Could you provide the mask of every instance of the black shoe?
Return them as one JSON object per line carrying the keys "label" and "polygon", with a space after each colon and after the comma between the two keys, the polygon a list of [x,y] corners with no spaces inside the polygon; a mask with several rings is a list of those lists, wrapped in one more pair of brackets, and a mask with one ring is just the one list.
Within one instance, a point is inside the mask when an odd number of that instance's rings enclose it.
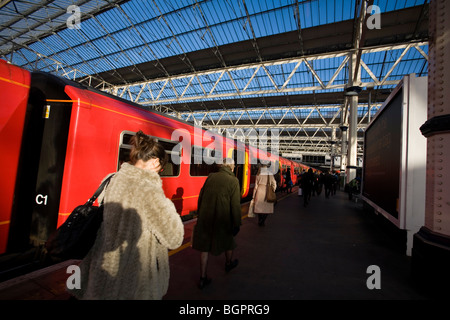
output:
{"label": "black shoe", "polygon": [[203,288],[211,283],[211,279],[206,277],[201,277],[198,285],[199,289],[203,289]]}
{"label": "black shoe", "polygon": [[236,259],[230,262],[231,263],[226,263],[225,267],[225,271],[228,272],[235,268],[238,264],[238,259]]}

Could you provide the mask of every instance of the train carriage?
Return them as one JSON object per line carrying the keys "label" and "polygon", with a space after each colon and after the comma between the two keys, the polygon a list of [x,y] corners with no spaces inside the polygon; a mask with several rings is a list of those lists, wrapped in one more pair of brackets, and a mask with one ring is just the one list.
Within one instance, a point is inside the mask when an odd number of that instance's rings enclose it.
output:
{"label": "train carriage", "polygon": [[[262,161],[269,161],[276,170],[286,164],[293,165],[290,161],[228,138],[212,131],[208,131],[176,118],[154,111],[145,110],[140,106],[131,102],[50,74],[38,72],[31,73],[1,61],[0,78],[3,104],[0,122],[2,129],[0,133],[1,150],[9,155],[2,157],[1,174],[9,177],[2,182],[2,190],[9,191],[2,194],[0,225],[0,253],[21,251],[31,246],[41,246],[55,229],[64,222],[75,207],[87,201],[106,175],[119,169],[122,162],[127,161],[131,146],[128,141],[139,130],[157,139],[165,148],[170,160],[161,174],[165,195],[173,201],[183,221],[195,217],[199,192],[209,173],[215,170],[215,165],[225,157],[233,157],[237,163],[235,173],[240,183],[242,201],[249,200],[252,196],[257,166]],[[10,118],[7,113],[15,113]]]}

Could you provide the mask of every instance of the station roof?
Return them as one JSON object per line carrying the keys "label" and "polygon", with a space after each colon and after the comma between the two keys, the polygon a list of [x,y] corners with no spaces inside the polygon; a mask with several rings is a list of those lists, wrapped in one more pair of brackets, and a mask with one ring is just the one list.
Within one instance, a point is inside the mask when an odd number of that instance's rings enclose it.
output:
{"label": "station roof", "polygon": [[[277,127],[281,135],[280,148],[281,153],[320,154],[340,153],[331,141],[339,138],[341,125],[347,121],[349,107],[343,92],[349,85],[349,67],[354,52],[360,77],[356,83],[363,88],[359,98],[358,119],[359,137],[390,92],[405,75],[415,72],[417,76],[426,76],[428,72],[428,0],[266,0],[150,0],[60,0],[48,1],[2,0],[0,4],[0,57],[31,71],[38,70],[60,75],[117,95],[140,104],[145,108],[153,108],[209,128],[241,130],[242,135],[249,128],[260,130]],[[373,28],[378,20],[381,28]],[[373,11],[364,10],[372,4]],[[362,152],[362,140],[358,148]]]}

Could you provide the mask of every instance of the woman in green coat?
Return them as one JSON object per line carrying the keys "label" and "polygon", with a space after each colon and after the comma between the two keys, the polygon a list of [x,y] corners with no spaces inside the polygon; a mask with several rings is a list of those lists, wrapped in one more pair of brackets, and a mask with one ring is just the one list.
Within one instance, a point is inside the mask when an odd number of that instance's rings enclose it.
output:
{"label": "woman in green coat", "polygon": [[232,253],[236,246],[234,237],[239,230],[241,223],[240,189],[238,180],[233,173],[234,167],[234,161],[228,157],[221,166],[218,172],[210,174],[200,192],[198,203],[198,216],[197,223],[194,229],[192,243],[192,248],[201,252],[201,276],[199,286],[201,289],[212,280],[207,278],[207,268],[208,254],[219,255],[225,251],[226,263],[225,268],[227,272],[237,266],[238,260],[232,260]]}

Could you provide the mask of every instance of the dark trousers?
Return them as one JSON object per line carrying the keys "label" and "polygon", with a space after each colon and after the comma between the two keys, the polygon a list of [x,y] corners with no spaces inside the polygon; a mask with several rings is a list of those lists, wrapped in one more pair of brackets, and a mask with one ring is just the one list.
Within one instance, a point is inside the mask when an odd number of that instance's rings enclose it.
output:
{"label": "dark trousers", "polygon": [[311,194],[312,192],[311,188],[307,187],[304,187],[303,190],[304,206],[306,206],[309,202],[311,198]]}
{"label": "dark trousers", "polygon": [[263,225],[265,224],[265,220],[267,219],[268,214],[264,214],[260,213],[262,214],[257,214],[258,216],[258,223],[259,225]]}
{"label": "dark trousers", "polygon": [[327,199],[331,193],[332,195],[332,191],[331,186],[325,186],[325,195]]}

